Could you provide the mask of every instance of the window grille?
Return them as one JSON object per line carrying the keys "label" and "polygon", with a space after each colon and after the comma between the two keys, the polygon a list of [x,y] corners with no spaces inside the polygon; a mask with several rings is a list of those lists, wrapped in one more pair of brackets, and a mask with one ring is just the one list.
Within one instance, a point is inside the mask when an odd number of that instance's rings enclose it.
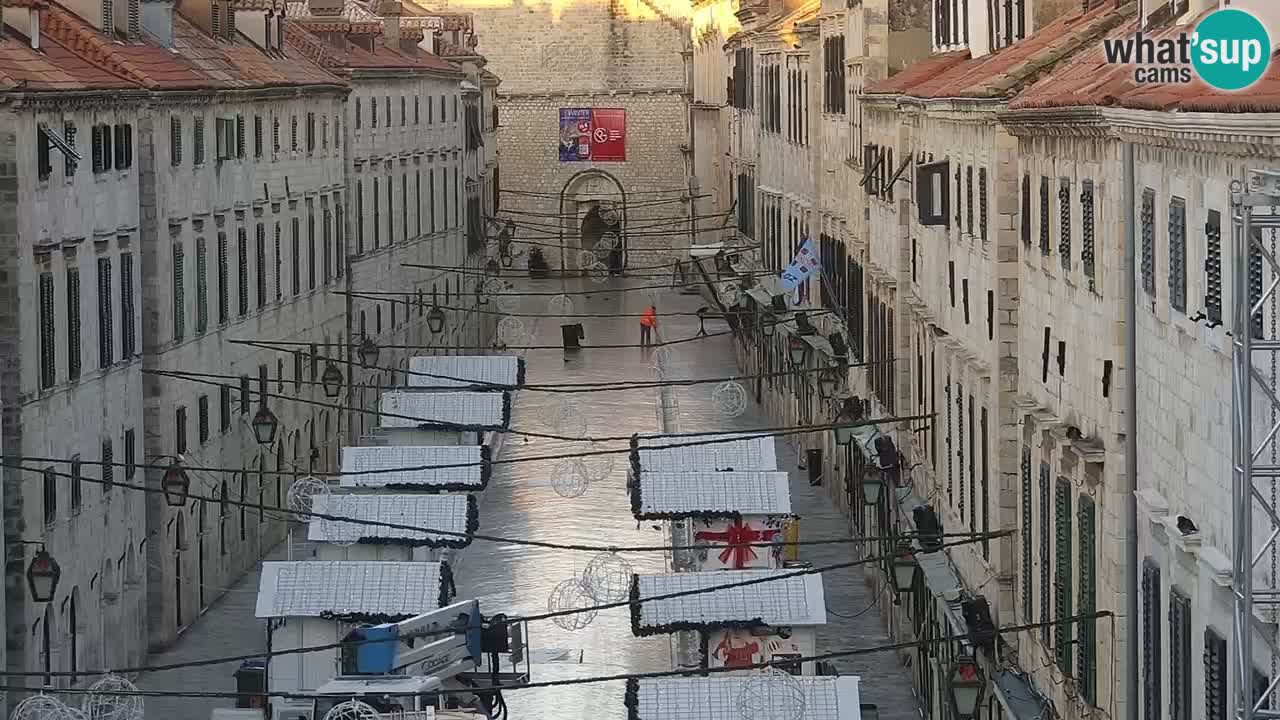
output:
{"label": "window grille", "polygon": [[[1226,640],[1210,627],[1205,629],[1204,642],[1205,649],[1203,658],[1205,693],[1205,720],[1227,720],[1228,669],[1227,646]],[[1264,681],[1262,687],[1253,689],[1255,693],[1265,692],[1268,683]]]}
{"label": "window grille", "polygon": [[99,332],[99,367],[103,369],[110,367],[114,362],[114,341],[112,303],[112,267],[110,257],[98,258],[97,268],[98,272]]}
{"label": "window grille", "polygon": [[245,317],[249,311],[249,264],[247,234],[245,228],[241,227],[237,229],[237,263],[238,317]]}
{"label": "window grille", "polygon": [[185,334],[185,304],[184,247],[180,240],[174,243],[172,250],[173,316],[173,340],[182,340]]}
{"label": "window grille", "polygon": [[207,276],[206,242],[204,237],[197,237],[196,242],[196,296],[197,304],[196,331],[199,335],[207,330],[208,322],[208,299]]}
{"label": "window grille", "polygon": [[1040,237],[1039,235],[1041,255],[1047,257],[1051,254],[1050,233],[1050,193],[1048,177],[1042,176],[1040,180]]}
{"label": "window grille", "polygon": [[1023,621],[1029,623],[1033,621],[1033,600],[1034,596],[1033,579],[1033,506],[1032,456],[1030,447],[1023,446],[1020,466],[1021,482],[1021,495],[1020,499],[1021,513],[1021,596]]}
{"label": "window grille", "polygon": [[1170,593],[1168,618],[1170,635],[1169,640],[1170,655],[1169,662],[1169,720],[1191,720],[1192,679],[1191,674],[1191,600],[1177,588],[1173,588]]}
{"label": "window grille", "polygon": [[219,231],[217,235],[217,264],[218,276],[217,280],[218,290],[218,322],[223,325],[229,321],[229,281],[228,240],[225,232]]}
{"label": "window grille", "polygon": [[1048,646],[1050,634],[1052,586],[1052,569],[1053,565],[1050,510],[1052,489],[1050,481],[1050,469],[1047,463],[1041,462],[1039,470],[1039,517],[1040,599],[1040,621],[1042,625],[1040,631],[1042,645]]}
{"label": "window grille", "polygon": [[[1081,494],[1079,498],[1078,519],[1079,554],[1078,615],[1089,615],[1096,612],[1097,552],[1095,504],[1089,496]],[[1076,624],[1077,640],[1077,665],[1076,670],[1081,696],[1092,705],[1097,703],[1096,620],[1084,619]]]}
{"label": "window grille", "polygon": [[39,311],[40,329],[39,338],[41,365],[41,389],[52,388],[56,383],[56,355],[54,279],[51,272],[42,272],[39,279]]}

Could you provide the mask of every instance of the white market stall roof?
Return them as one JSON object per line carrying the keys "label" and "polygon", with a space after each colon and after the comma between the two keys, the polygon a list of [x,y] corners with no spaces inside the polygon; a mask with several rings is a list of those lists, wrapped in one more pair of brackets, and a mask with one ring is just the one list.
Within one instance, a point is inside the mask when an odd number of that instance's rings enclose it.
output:
{"label": "white market stall roof", "polygon": [[341,486],[345,488],[361,487],[429,491],[457,491],[482,490],[487,486],[491,473],[488,446],[368,446],[368,447],[343,447]]}
{"label": "white market stall roof", "polygon": [[[823,625],[827,622],[823,584],[821,574],[795,575],[796,571],[778,568],[634,576],[640,602],[631,606],[633,632],[640,636],[669,633],[679,630],[696,629],[707,630],[750,622],[771,627]],[[652,601],[647,598],[775,576],[788,576],[783,579]]]}
{"label": "white market stall roof", "polygon": [[500,386],[490,389],[497,390],[522,386],[525,381],[525,367],[523,359],[516,356],[496,355],[492,356],[418,356],[410,358],[408,380],[409,387],[434,388],[438,389],[489,385]]}
{"label": "white market stall roof", "polygon": [[399,390],[382,393],[380,411],[385,414],[380,418],[382,427],[392,429],[492,430],[508,429],[510,425],[510,395],[506,392],[432,392]]}
{"label": "white market stall roof", "polygon": [[443,607],[441,576],[447,570],[444,563],[434,562],[308,561],[263,562],[255,614],[259,618],[296,617],[393,617],[417,615]]}
{"label": "white market stall roof", "polygon": [[[736,471],[777,471],[778,467],[774,437],[736,433],[729,433],[715,436],[700,435],[685,438],[668,436],[654,437],[642,434],[632,439],[631,452],[632,472],[637,475],[643,472],[685,472],[695,470]],[[677,447],[660,447],[665,445],[677,445]],[[681,445],[681,443],[701,443]]]}
{"label": "white market stall roof", "polygon": [[[440,683],[439,679],[433,676],[416,676],[397,675],[393,676],[341,676],[324,683],[313,692],[318,696],[331,696],[358,697],[364,695],[382,695],[401,696],[416,695],[439,689]],[[428,708],[420,712],[432,714],[421,716],[425,720],[434,715],[434,708]]]}
{"label": "white market stall roof", "polygon": [[631,482],[632,509],[636,519],[669,519],[693,516],[708,517],[739,517],[743,515],[788,515],[792,513],[787,472],[718,471],[705,470],[689,472],[642,472]]}
{"label": "white market stall roof", "polygon": [[470,544],[471,538],[464,535],[478,530],[478,511],[475,496],[462,494],[328,494],[312,496],[312,511],[317,514],[346,517],[354,519],[442,531],[446,534],[312,517],[308,529],[308,540],[320,542],[371,542],[417,546],[460,548]]}
{"label": "white market stall roof", "polygon": [[[747,682],[760,683],[762,679],[743,676],[720,676],[709,677],[632,679],[627,682],[626,701],[629,720],[686,720],[694,708],[698,720],[741,720],[740,699]],[[805,695],[804,712],[786,720],[861,720],[861,702],[858,676],[793,676],[787,683],[797,683]],[[762,680],[779,686],[779,692],[784,692],[783,680]],[[765,694],[770,689],[761,688]]]}

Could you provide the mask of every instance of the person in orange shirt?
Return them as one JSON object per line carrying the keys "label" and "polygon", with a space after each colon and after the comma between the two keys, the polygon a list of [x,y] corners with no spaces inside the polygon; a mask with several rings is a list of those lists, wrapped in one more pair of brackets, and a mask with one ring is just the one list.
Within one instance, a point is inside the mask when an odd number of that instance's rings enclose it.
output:
{"label": "person in orange shirt", "polygon": [[651,304],[643,313],[640,320],[641,341],[640,343],[642,347],[646,347],[652,344],[651,335],[657,324],[656,307]]}

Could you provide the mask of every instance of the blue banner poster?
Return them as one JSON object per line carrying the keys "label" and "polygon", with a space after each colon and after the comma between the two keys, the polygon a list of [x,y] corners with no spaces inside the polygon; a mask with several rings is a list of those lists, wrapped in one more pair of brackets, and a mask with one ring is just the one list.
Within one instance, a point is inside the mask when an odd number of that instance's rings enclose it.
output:
{"label": "blue banner poster", "polygon": [[790,291],[804,283],[820,268],[820,261],[815,251],[812,239],[804,239],[795,257],[781,275],[780,278],[782,290]]}
{"label": "blue banner poster", "polygon": [[560,128],[559,161],[585,161],[591,157],[592,112],[590,108],[560,108]]}

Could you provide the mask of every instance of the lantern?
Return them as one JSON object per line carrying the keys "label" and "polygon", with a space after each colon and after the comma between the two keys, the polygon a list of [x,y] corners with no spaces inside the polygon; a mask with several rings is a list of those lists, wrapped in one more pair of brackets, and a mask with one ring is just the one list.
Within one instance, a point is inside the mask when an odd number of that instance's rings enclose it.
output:
{"label": "lantern", "polygon": [[501,269],[497,261],[491,258],[490,258],[486,264],[484,270],[485,274],[491,277],[499,277],[501,274]]}
{"label": "lantern", "polygon": [[166,470],[161,481],[161,488],[167,505],[174,507],[185,507],[190,487],[190,480],[185,470],[180,463],[175,459]]}
{"label": "lantern", "polygon": [[975,718],[983,695],[984,684],[979,667],[973,657],[968,655],[959,655],[953,663],[948,683],[948,689],[954,716],[959,720],[971,720]]}
{"label": "lantern", "polygon": [[507,268],[511,268],[513,264],[514,260],[512,255],[508,252],[505,252],[500,255],[501,266]]}
{"label": "lantern", "polygon": [[258,444],[268,446],[274,442],[279,423],[276,417],[264,403],[253,417],[251,425]]}
{"label": "lantern", "polygon": [[326,397],[331,399],[335,399],[339,397],[343,380],[343,376],[341,371],[331,359],[327,363],[321,377],[322,384]]}
{"label": "lantern", "polygon": [[27,570],[27,578],[29,589],[33,602],[40,603],[47,603],[53,601],[61,574],[59,564],[42,548],[36,552]]}
{"label": "lantern", "polygon": [[898,594],[913,592],[915,575],[917,566],[910,543],[907,541],[898,543],[898,551],[895,555],[892,565],[895,589]]}
{"label": "lantern", "polygon": [[762,310],[760,314],[760,327],[762,335],[767,338],[771,338],[775,333],[776,316],[767,310]]}
{"label": "lantern", "polygon": [[438,335],[443,331],[446,321],[446,317],[444,311],[434,304],[426,317],[428,328],[433,335]]}
{"label": "lantern", "polygon": [[793,367],[798,368],[804,365],[809,352],[809,347],[807,343],[799,337],[792,335],[789,340],[788,351],[790,361]]}
{"label": "lantern", "polygon": [[482,283],[477,282],[475,289],[476,303],[481,306],[489,304],[489,298],[483,291],[483,287]]}
{"label": "lantern", "polygon": [[376,365],[380,351],[378,345],[374,342],[372,338],[366,336],[361,342],[357,350],[362,366],[369,367]]}
{"label": "lantern", "polygon": [[839,426],[833,429],[837,443],[843,446],[849,446],[854,440],[855,423],[860,422],[863,416],[860,405],[852,398],[845,398],[836,417],[836,422]]}
{"label": "lantern", "polygon": [[864,501],[867,506],[877,506],[883,493],[885,482],[884,484],[883,475],[881,471],[877,469],[871,469],[866,472],[863,477],[862,482]]}
{"label": "lantern", "polygon": [[817,384],[820,398],[827,401],[833,397],[840,384],[840,367],[836,366],[832,366],[823,369],[818,373]]}

